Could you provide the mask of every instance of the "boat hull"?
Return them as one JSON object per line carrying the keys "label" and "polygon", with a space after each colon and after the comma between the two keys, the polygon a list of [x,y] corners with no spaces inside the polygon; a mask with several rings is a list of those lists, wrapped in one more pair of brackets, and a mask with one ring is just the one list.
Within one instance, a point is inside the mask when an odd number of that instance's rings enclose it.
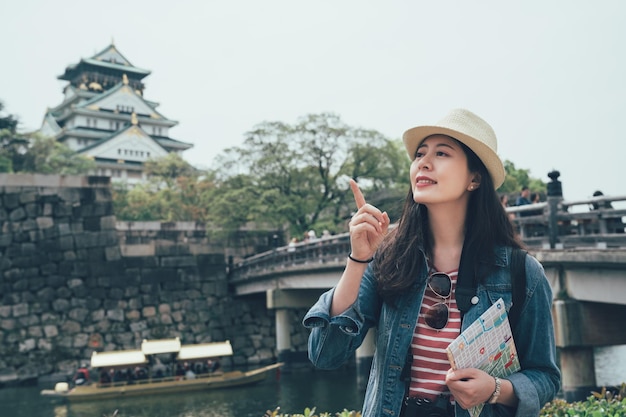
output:
{"label": "boat hull", "polygon": [[276,370],[282,366],[282,362],[249,371],[231,371],[194,379],[187,379],[165,378],[157,380],[138,381],[132,384],[109,384],[105,386],[97,384],[78,386],[68,390],[42,390],[40,395],[49,397],[66,399],[73,402],[90,401],[94,400],[146,395],[178,393],[209,390],[243,386],[257,383],[264,380],[271,371]]}

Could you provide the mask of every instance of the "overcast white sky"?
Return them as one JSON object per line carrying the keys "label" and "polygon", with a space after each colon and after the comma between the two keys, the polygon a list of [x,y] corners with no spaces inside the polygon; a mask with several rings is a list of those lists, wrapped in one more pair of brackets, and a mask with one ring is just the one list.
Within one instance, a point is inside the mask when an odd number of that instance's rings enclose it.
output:
{"label": "overcast white sky", "polygon": [[560,170],[565,200],[588,198],[597,188],[610,195],[626,195],[626,136],[622,124],[626,118],[626,0],[425,1],[299,0],[233,1],[142,0],[72,1],[21,0],[0,4],[2,52],[0,59],[0,97],[7,112],[19,116],[22,130],[38,129],[46,109],[60,104],[65,83],[55,78],[68,66],[93,55],[114,41],[119,51],[135,66],[153,71],[145,80],[145,98],[162,103],[158,111],[180,124],[170,131],[173,138],[195,144],[183,157],[196,166],[211,167],[214,157],[227,147],[242,144],[244,133],[263,121],[296,122],[299,116],[327,111],[337,113],[347,124],[377,130],[392,138],[399,138],[408,127],[436,122],[451,108],[466,107],[489,121],[498,135],[500,156],[548,182],[547,173],[554,169]]}

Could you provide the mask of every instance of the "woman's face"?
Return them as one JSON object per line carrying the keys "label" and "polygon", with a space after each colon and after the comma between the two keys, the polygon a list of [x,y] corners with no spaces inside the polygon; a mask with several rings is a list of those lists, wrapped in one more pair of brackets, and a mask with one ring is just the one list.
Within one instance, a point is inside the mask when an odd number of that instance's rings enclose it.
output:
{"label": "woman's face", "polygon": [[434,135],[425,139],[418,147],[410,169],[410,178],[414,201],[425,205],[455,202],[466,203],[469,196],[470,187],[476,188],[481,184],[472,181],[476,176],[469,171],[467,157],[461,146],[456,140],[444,135]]}

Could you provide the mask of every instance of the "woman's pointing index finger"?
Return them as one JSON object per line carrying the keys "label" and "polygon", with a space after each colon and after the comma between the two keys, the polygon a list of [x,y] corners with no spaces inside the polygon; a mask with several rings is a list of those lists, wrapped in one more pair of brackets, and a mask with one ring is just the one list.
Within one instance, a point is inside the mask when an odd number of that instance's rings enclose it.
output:
{"label": "woman's pointing index finger", "polygon": [[351,178],[350,181],[350,186],[353,193],[357,208],[358,210],[366,204],[366,202],[362,193],[358,185],[355,180]]}

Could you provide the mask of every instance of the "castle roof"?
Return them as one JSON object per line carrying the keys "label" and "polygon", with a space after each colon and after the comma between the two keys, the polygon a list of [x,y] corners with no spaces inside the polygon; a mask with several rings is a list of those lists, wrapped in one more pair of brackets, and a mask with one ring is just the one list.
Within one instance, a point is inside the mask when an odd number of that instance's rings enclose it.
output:
{"label": "castle roof", "polygon": [[132,65],[129,60],[122,55],[113,44],[111,44],[90,58],[82,58],[78,63],[67,66],[64,73],[56,78],[61,80],[72,81],[75,77],[88,70],[98,70],[98,69],[110,71],[117,73],[127,73],[131,78],[141,80],[152,72],[151,71],[139,68]]}
{"label": "castle roof", "polygon": [[[168,126],[175,126],[179,122],[168,119],[155,109],[156,103],[149,101],[145,99],[128,85],[123,82],[118,84],[114,87],[83,102],[75,106],[76,110],[85,109],[115,113],[124,112],[130,113],[134,111],[137,115],[148,117],[153,120],[157,120],[161,121]],[[133,109],[128,112],[123,109]]]}

